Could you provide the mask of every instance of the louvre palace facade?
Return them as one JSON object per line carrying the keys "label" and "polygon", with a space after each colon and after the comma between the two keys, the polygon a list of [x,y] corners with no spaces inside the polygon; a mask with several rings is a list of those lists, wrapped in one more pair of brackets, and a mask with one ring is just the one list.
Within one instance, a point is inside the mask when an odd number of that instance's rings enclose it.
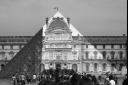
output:
{"label": "louvre palace facade", "polygon": [[[89,36],[83,35],[70,23],[70,19],[69,18],[65,18],[60,12],[57,12],[54,16],[50,18],[46,18],[46,23],[43,27],[42,38],[42,49],[41,68],[41,72],[45,69],[54,69],[58,68],[63,69],[72,69],[75,71],[82,73],[82,72],[98,74],[103,74],[107,72],[110,72],[118,74],[126,74],[127,72],[127,36],[123,34],[122,36]],[[29,42],[32,37],[33,36],[0,36],[0,70],[3,69],[6,64],[13,58],[14,58],[17,53]]]}

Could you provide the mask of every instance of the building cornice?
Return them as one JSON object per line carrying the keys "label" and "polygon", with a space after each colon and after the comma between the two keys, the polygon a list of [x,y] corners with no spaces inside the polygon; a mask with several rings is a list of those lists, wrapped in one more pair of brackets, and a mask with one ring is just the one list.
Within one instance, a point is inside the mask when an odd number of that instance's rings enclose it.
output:
{"label": "building cornice", "polygon": [[[83,43],[98,44],[127,44],[127,36],[87,36],[81,37],[83,36],[73,36],[73,41],[82,41]],[[22,44],[23,43],[24,44],[28,42],[32,37],[33,36],[0,36],[0,44],[17,44],[15,43],[19,44],[18,43]]]}

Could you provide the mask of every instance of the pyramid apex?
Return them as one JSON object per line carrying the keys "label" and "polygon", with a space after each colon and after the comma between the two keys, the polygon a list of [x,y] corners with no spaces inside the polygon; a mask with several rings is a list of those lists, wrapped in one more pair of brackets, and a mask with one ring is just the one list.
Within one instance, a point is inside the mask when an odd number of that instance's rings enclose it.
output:
{"label": "pyramid apex", "polygon": [[64,17],[58,10],[54,15],[53,17],[57,18],[58,17],[62,18],[63,17]]}
{"label": "pyramid apex", "polygon": [[54,7],[54,8],[56,11],[55,15],[52,17],[56,17],[54,18],[59,17],[61,18],[64,17],[61,13],[60,14],[59,7]]}

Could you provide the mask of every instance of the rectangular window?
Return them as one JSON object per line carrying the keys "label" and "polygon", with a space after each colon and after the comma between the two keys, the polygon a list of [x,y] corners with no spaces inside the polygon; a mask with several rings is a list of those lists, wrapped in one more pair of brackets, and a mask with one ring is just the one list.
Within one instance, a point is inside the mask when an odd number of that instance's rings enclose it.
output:
{"label": "rectangular window", "polygon": [[114,45],[114,49],[120,49],[120,45]]}
{"label": "rectangular window", "polygon": [[94,49],[95,48],[94,45],[90,45],[89,44],[88,49]]}
{"label": "rectangular window", "polygon": [[105,49],[111,49],[113,47],[110,45],[105,45]]}
{"label": "rectangular window", "polygon": [[19,49],[19,45],[15,45],[14,44],[13,49]]}
{"label": "rectangular window", "polygon": [[6,45],[5,44],[4,49],[10,49],[11,48],[10,45]]}
{"label": "rectangular window", "polygon": [[103,45],[97,45],[97,49],[103,49]]}

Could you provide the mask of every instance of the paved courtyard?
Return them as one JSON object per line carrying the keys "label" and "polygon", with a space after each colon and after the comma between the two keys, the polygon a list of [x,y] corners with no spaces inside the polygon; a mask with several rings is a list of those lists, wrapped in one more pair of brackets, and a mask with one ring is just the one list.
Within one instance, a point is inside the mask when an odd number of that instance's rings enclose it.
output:
{"label": "paved courtyard", "polygon": [[[0,79],[0,85],[12,85],[12,82],[10,80],[4,79]],[[118,81],[118,85],[122,85],[123,79],[124,78],[119,78]],[[37,85],[37,83],[33,83],[31,84],[26,84],[29,85]]]}
{"label": "paved courtyard", "polygon": [[[9,80],[4,79],[0,79],[0,85],[13,85],[11,81]],[[26,84],[29,85],[38,85],[35,83],[31,84]]]}

